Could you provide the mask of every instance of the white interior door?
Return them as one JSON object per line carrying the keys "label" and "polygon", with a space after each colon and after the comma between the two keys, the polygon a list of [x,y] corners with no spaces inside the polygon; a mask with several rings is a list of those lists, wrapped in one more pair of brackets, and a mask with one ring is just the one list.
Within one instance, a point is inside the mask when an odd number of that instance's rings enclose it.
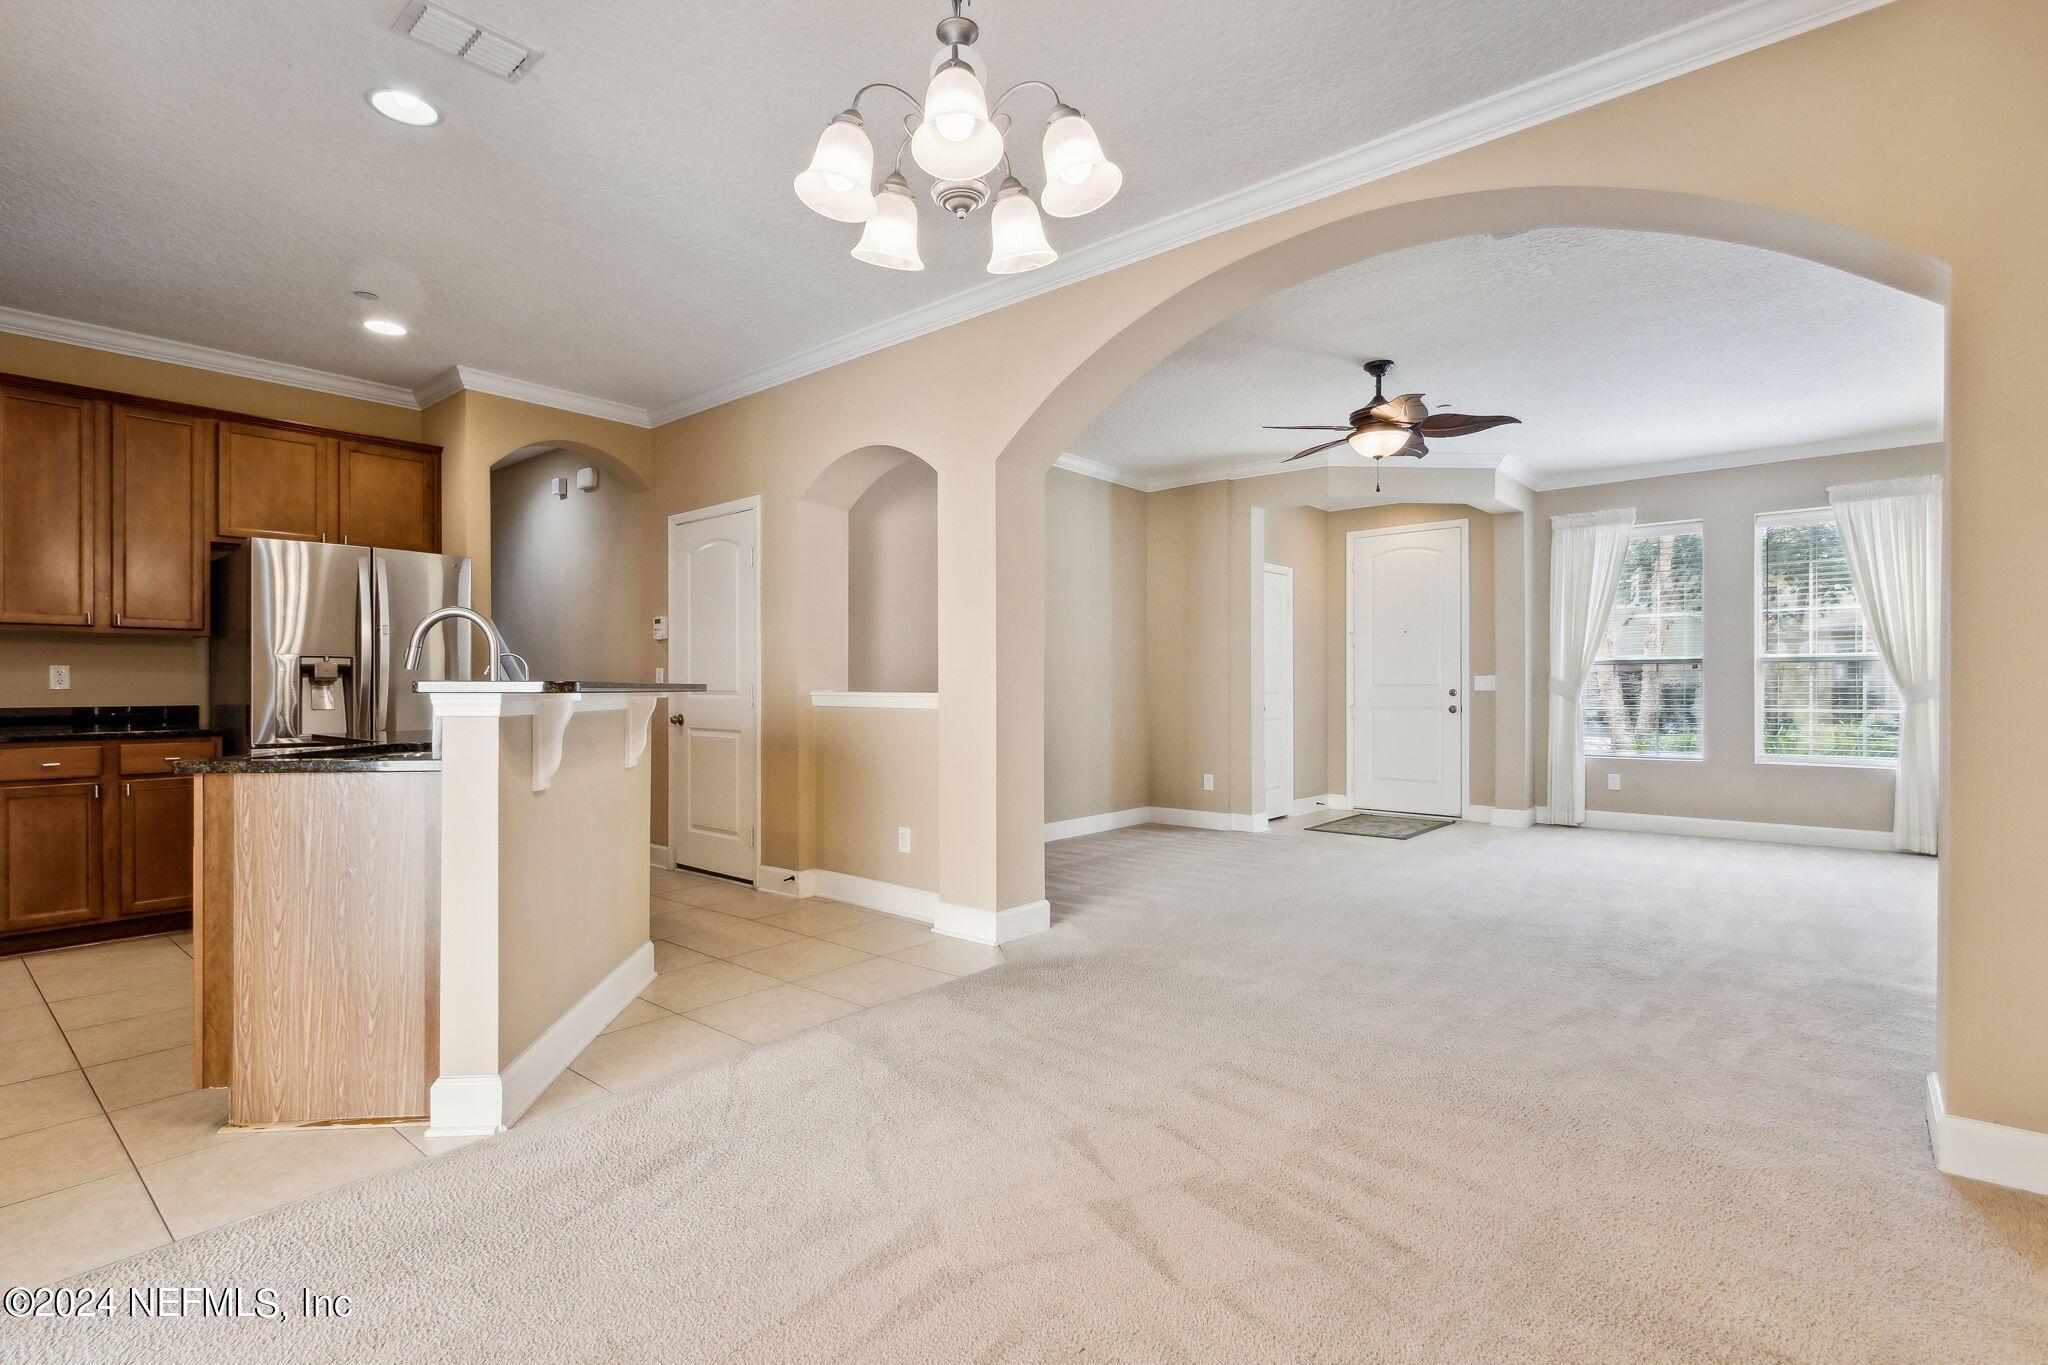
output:
{"label": "white interior door", "polygon": [[755,828],[759,777],[757,688],[759,639],[757,557],[758,511],[748,508],[692,520],[679,518],[670,522],[669,682],[706,684],[703,693],[676,693],[670,699],[669,798],[670,849],[674,864],[753,880],[758,869]]}
{"label": "white interior door", "polygon": [[1291,568],[1269,564],[1264,567],[1263,618],[1263,734],[1265,757],[1264,811],[1269,819],[1286,816],[1292,807],[1294,780],[1293,667],[1293,577]]}
{"label": "white interior door", "polygon": [[1352,805],[1360,808],[1458,817],[1463,815],[1466,702],[1466,555],[1464,523],[1353,533],[1350,537],[1351,686],[1350,763]]}

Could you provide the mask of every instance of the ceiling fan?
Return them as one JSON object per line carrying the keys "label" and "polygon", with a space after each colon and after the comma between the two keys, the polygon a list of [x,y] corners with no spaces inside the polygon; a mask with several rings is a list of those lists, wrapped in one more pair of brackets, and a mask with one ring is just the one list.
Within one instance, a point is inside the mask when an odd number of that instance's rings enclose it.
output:
{"label": "ceiling fan", "polygon": [[1263,429],[1342,432],[1346,434],[1287,457],[1286,463],[1347,443],[1361,456],[1377,461],[1390,456],[1424,457],[1427,453],[1426,437],[1452,437],[1474,433],[1521,420],[1511,416],[1479,416],[1451,413],[1429,414],[1420,393],[1402,394],[1388,400],[1383,393],[1383,379],[1394,363],[1388,359],[1364,361],[1363,368],[1374,377],[1375,390],[1371,403],[1349,414],[1346,425],[1269,426]]}

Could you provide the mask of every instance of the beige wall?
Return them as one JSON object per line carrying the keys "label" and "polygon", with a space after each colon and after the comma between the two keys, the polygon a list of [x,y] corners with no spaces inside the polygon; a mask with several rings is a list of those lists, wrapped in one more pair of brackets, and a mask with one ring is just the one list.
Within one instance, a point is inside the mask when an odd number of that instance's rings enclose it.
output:
{"label": "beige wall", "polygon": [[848,690],[860,691],[930,692],[937,688],[937,472],[920,460],[906,460],[877,479],[847,510]]}
{"label": "beige wall", "polygon": [[[931,709],[903,709],[815,707],[814,729],[817,758],[818,856],[810,866],[934,892],[939,889],[939,853],[944,837],[938,783],[939,712]],[[898,852],[897,833],[902,826],[912,829],[910,853]]]}
{"label": "beige wall", "polygon": [[[621,557],[640,558],[638,542],[655,528],[645,506],[647,494],[610,471],[601,470],[596,491],[577,491],[574,477],[590,460],[574,452],[552,451],[501,467],[492,473],[491,555],[494,568],[492,616],[510,648],[526,659],[534,678],[622,681],[645,678],[651,632],[641,615],[638,591],[619,592],[618,567]],[[548,489],[551,479],[567,479],[568,497],[559,499]]]}
{"label": "beige wall", "polygon": [[1048,632],[1046,649],[1045,820],[1054,822],[1150,805],[1147,646],[1147,494],[1056,468],[1047,474],[1047,612],[1058,628]]}
{"label": "beige wall", "polygon": [[[1231,716],[1229,660],[1231,641],[1230,571],[1230,486],[1209,483],[1150,494],[1147,501],[1147,693],[1151,700],[1148,730],[1150,804],[1166,808],[1214,812],[1231,811]],[[1204,787],[1205,774],[1213,779],[1213,787]]]}
{"label": "beige wall", "polygon": [[[1535,581],[1546,586],[1538,593],[1533,631],[1538,664],[1534,677],[1548,677],[1549,517],[1592,510],[1633,506],[1640,523],[1699,520],[1703,530],[1705,635],[1703,673],[1704,756],[1700,761],[1590,757],[1587,762],[1587,805],[1593,810],[1874,830],[1891,829],[1893,780],[1888,769],[1757,762],[1755,755],[1755,518],[1758,514],[1825,506],[1829,485],[1942,472],[1946,463],[1940,446],[1923,446],[1793,461],[1547,492],[1536,499]],[[1538,800],[1544,799],[1546,734],[1536,737]],[[1607,790],[1608,774],[1621,774],[1622,790]],[[1542,702],[1532,687],[1531,706]]]}
{"label": "beige wall", "polygon": [[[189,638],[156,640],[98,636],[11,635],[0,635],[0,707],[140,705],[207,705],[207,641]],[[58,664],[70,665],[73,685],[66,692],[48,689],[48,667]]]}

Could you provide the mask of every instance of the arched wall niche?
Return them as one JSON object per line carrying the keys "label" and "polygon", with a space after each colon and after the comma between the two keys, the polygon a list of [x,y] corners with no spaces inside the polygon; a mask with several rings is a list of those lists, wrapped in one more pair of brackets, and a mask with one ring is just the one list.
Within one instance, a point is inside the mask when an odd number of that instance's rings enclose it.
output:
{"label": "arched wall niche", "polygon": [[899,447],[876,445],[845,453],[819,472],[800,500],[798,529],[805,628],[801,645],[805,690],[813,692],[935,692],[937,688],[937,471],[921,458]]}
{"label": "arched wall niche", "polygon": [[[501,456],[490,467],[490,611],[510,649],[525,659],[533,678],[634,681],[646,674],[648,645],[637,594],[621,590],[621,569],[650,536],[652,497],[646,478],[613,454],[579,441],[531,442]],[[587,492],[575,488],[578,469],[597,469],[597,488]],[[568,480],[567,496],[557,497],[549,487],[555,477]]]}

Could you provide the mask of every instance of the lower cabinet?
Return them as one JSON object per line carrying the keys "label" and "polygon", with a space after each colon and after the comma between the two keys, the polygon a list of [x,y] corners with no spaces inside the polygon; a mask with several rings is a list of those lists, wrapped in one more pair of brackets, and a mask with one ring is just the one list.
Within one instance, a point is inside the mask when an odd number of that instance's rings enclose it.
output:
{"label": "lower cabinet", "polygon": [[[40,934],[65,943],[120,935],[123,922],[187,912],[192,904],[193,807],[195,779],[163,773],[169,757],[152,751],[172,748],[189,757],[211,756],[218,748],[215,739],[190,739],[167,745],[41,743],[22,763],[7,764],[8,749],[0,745],[0,774],[51,769],[53,776],[38,780],[0,780],[0,951],[31,950]],[[66,775],[66,771],[104,774],[92,780]]]}

